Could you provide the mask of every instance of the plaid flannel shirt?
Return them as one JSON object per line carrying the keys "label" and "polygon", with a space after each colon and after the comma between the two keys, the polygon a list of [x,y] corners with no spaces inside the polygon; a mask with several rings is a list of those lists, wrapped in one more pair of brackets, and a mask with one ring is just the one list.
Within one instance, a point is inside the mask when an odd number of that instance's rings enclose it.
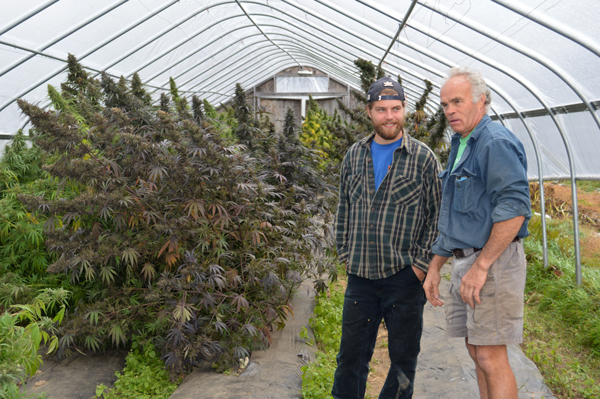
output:
{"label": "plaid flannel shirt", "polygon": [[338,206],[336,220],[336,244],[339,261],[346,264],[348,273],[371,279],[387,278],[411,264],[427,273],[429,263],[433,256],[431,247],[438,234],[437,226],[441,199],[441,183],[438,177],[441,167],[437,157],[426,145],[404,133],[402,144],[395,150],[392,164],[378,190],[375,190],[374,171],[370,146],[375,132],[351,146],[342,163]]}

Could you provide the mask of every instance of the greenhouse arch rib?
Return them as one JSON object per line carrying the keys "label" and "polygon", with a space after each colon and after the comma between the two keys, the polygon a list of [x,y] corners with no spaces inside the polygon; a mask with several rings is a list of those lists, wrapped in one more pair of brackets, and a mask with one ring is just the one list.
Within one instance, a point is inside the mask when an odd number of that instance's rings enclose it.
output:
{"label": "greenhouse arch rib", "polygon": [[[172,26],[168,29],[164,30],[157,35],[138,46],[134,49],[130,51],[125,55],[114,61],[108,65],[103,67],[103,69],[108,69],[120,62],[158,38],[159,38],[168,32],[186,21],[211,7],[213,8],[219,5],[228,4],[232,3],[232,1],[223,1],[212,4],[208,7],[205,7],[195,12]],[[25,92],[20,93],[17,97],[13,98],[6,106],[11,103],[17,98],[21,97],[50,79],[62,72],[66,68],[62,68],[61,70],[39,81],[32,87],[31,87]],[[286,13],[281,10],[267,4],[266,6],[276,10],[285,14],[289,17],[299,20],[299,19],[292,15]],[[339,38],[337,38],[347,45],[352,46],[363,52],[365,50],[352,45],[352,43],[346,42]],[[253,1],[244,1],[247,3],[251,3],[265,6],[265,4]],[[420,87],[420,85],[415,83],[409,78],[406,80]],[[327,32],[313,25],[313,27],[318,29],[326,34]],[[88,55],[102,46],[98,46],[96,49],[85,54]],[[414,75],[411,71],[406,71],[404,72],[410,75]],[[403,68],[396,66],[399,70],[403,71]],[[417,77],[419,81],[423,79],[422,77]],[[167,7],[163,7],[159,12],[163,10]],[[274,16],[266,15],[265,16],[273,17]],[[125,32],[122,32],[118,37]],[[377,57],[375,55],[371,54],[372,56]],[[375,46],[381,48],[381,47],[377,45]],[[152,14],[156,16],[156,13]],[[375,44],[372,41],[371,44]],[[277,18],[282,20],[281,18]]]}
{"label": "greenhouse arch rib", "polygon": [[409,7],[405,15],[398,28],[396,33],[392,39],[389,46],[385,52],[382,56],[377,66],[379,69],[383,62],[398,38],[403,28],[404,28],[418,1],[419,0],[413,0]]}
{"label": "greenhouse arch rib", "polygon": [[[552,72],[564,82],[581,100],[584,103],[600,130],[600,118],[587,98],[574,84],[572,76],[564,76],[568,74],[551,61],[540,55],[533,50],[527,50],[514,41],[509,39],[505,39],[495,36],[491,31],[480,24],[473,22],[466,23],[463,19],[456,15],[456,13],[449,9],[443,10],[441,8],[438,10],[426,4],[418,3],[433,12],[438,13],[482,35],[494,40],[515,51],[516,51],[543,66]],[[546,107],[549,113],[552,111]]]}
{"label": "greenhouse arch rib", "polygon": [[[313,28],[326,35],[334,38],[345,44],[354,48],[365,54],[368,54],[375,58],[379,57],[378,56],[339,37],[330,33],[315,25],[299,19],[294,15],[290,14],[285,11],[271,5],[266,5],[256,1],[244,1],[244,3],[250,3],[271,8],[285,15]],[[308,10],[293,4],[290,4],[302,11],[310,14],[330,24],[335,26],[349,34],[363,41],[367,42],[373,46],[384,50],[384,48],[372,40],[361,35],[358,35],[351,31],[333,22],[314,14]],[[412,72],[394,64],[397,69],[409,75],[416,76],[418,84],[409,79],[406,80],[419,87],[423,87],[421,83],[425,78],[421,76],[417,76]],[[299,26],[276,16],[267,14],[259,14],[255,13],[251,15],[258,15],[277,19],[287,23],[309,34],[306,30]],[[391,53],[400,58],[421,68],[426,68],[421,64],[416,61],[407,58],[393,52]],[[328,40],[327,41],[328,43],[339,48],[335,44]],[[391,35],[381,32],[390,38],[392,37]],[[283,27],[273,25],[274,27],[283,29]],[[434,73],[439,74],[439,72]]]}
{"label": "greenhouse arch rib", "polygon": [[[334,65],[330,68],[341,76],[343,76],[351,82],[355,82],[358,88],[359,81],[356,77],[352,75],[352,71],[348,69],[344,70]],[[196,68],[207,60],[213,58],[216,54],[213,53],[201,60],[191,67],[173,77],[175,81],[187,73]],[[164,73],[169,69],[183,61],[178,59],[178,61],[151,76],[148,80],[151,80]],[[193,78],[180,84],[183,86],[209,70],[205,69]],[[218,48],[220,52],[236,43],[231,43],[226,46]],[[237,27],[219,37],[225,36],[241,28]],[[214,64],[212,68],[218,66],[222,68],[222,72],[225,72],[226,66],[225,68],[221,65]],[[274,34],[292,38],[297,38],[294,36],[284,35],[280,33],[274,33]],[[246,39],[255,36],[260,36],[260,34],[253,34],[245,37]],[[198,49],[199,50],[203,49],[214,42],[212,42]],[[250,46],[260,42],[253,42],[252,44],[247,46],[246,49]],[[212,80],[216,80],[218,79],[215,75]],[[303,37],[301,38],[308,41],[310,40]],[[239,64],[244,65],[244,64],[237,60]],[[330,57],[326,53],[325,56]],[[140,69],[135,72],[138,72],[142,69]],[[133,75],[132,72],[129,76]],[[248,27],[249,25],[244,26]]]}
{"label": "greenhouse arch rib", "polygon": [[24,22],[60,0],[52,0],[42,5],[31,11],[27,14],[10,24],[5,28],[0,31],[0,36],[4,34],[20,24]]}
{"label": "greenhouse arch rib", "polygon": [[[241,8],[244,13],[256,27],[265,37],[268,40],[282,51],[287,53],[284,49],[278,46],[275,42],[271,40],[268,36],[252,18],[244,8],[240,2],[241,1],[235,0],[235,3]],[[300,69],[302,69],[302,65],[290,54],[288,52],[288,54],[297,64]]]}
{"label": "greenhouse arch rib", "polygon": [[[291,40],[285,40],[291,44],[289,45],[292,51],[293,51],[303,55],[307,63],[313,63],[321,69],[325,70],[329,67],[327,63],[319,60],[317,55],[312,55],[305,49],[299,46]],[[245,74],[251,73],[258,68],[262,68],[262,65],[257,65],[250,69],[244,65],[240,65],[239,63],[235,62],[237,66],[236,68],[245,68],[244,71]],[[183,84],[189,83],[198,78],[203,74],[208,72],[214,66],[189,79]],[[243,88],[245,84],[253,80],[247,77],[246,80],[237,82],[241,84]],[[272,52],[272,50],[267,50],[267,52],[261,53],[260,60],[265,59],[265,54]],[[212,76],[216,78],[221,74],[230,72],[223,70]],[[189,88],[191,90],[195,88],[199,85],[206,82],[202,81]],[[340,76],[346,76],[346,79],[352,79],[352,76],[340,73]],[[197,90],[201,90],[209,84],[207,83]],[[253,54],[246,54],[239,59],[244,58]],[[225,68],[232,66],[232,64],[225,66]],[[259,60],[259,58],[255,56],[255,60]],[[264,43],[264,41],[259,41],[258,43]],[[264,46],[260,48],[268,47],[269,46]],[[293,37],[289,38],[293,40]],[[309,66],[305,63],[304,65]]]}
{"label": "greenhouse arch rib", "polygon": [[[360,82],[354,75],[351,75],[352,71],[347,68],[342,69],[338,67],[340,73],[345,72],[343,76],[347,76],[349,80],[348,83],[354,82],[355,86],[359,88]],[[207,57],[193,66],[187,69],[183,72],[173,77],[174,80],[176,81],[182,76],[194,69],[205,61],[212,58],[213,54],[212,56]],[[280,33],[273,33],[276,35],[283,36],[287,38],[294,39],[298,38],[295,36],[287,35]],[[244,49],[247,49],[255,44],[264,42],[266,40],[253,42]],[[231,46],[236,43],[232,43],[219,49],[225,49]],[[165,72],[161,72],[154,75],[151,79],[152,79]],[[254,34],[246,37],[249,38],[255,36],[260,36],[260,34]],[[179,61],[169,67],[170,68],[174,66],[180,62]],[[303,37],[301,38],[304,40],[310,40]],[[268,46],[264,46],[260,48],[264,48]],[[328,54],[327,56],[331,58]],[[182,83],[184,84],[188,82]]]}
{"label": "greenhouse arch rib", "polygon": [[[78,57],[79,62],[87,57],[120,37],[171,6],[177,3],[180,0],[174,0],[159,9],[140,19],[125,29],[109,38],[97,46]],[[65,61],[65,66],[41,79],[37,82],[15,96],[6,103],[0,106],[0,112],[18,99],[29,93],[41,85],[53,78],[67,69],[66,63]],[[52,56],[33,50],[19,47],[24,50],[45,56],[46,57],[53,58]],[[86,68],[98,72],[98,71],[90,68]],[[13,44],[9,44],[7,45],[14,46]],[[4,74],[0,73],[0,77]]]}
{"label": "greenhouse arch rib", "polygon": [[569,39],[592,52],[598,57],[600,57],[600,47],[594,42],[582,36],[568,28],[558,21],[549,19],[549,18],[543,15],[537,14],[534,15],[534,10],[527,10],[520,5],[504,0],[490,0],[532,21]]}
{"label": "greenhouse arch rib", "polygon": [[[179,27],[179,26],[212,7],[227,4],[231,4],[234,0],[228,0],[215,3],[201,9],[183,18],[179,21],[168,28],[163,30],[153,37],[131,50],[124,56],[103,67],[102,70],[107,70],[166,34],[167,33]],[[174,0],[158,9],[131,25],[127,28],[112,37],[93,49],[89,51],[78,59],[81,60],[113,41],[117,39],[149,19],[159,14],[169,7],[178,3],[180,0]],[[24,91],[15,96],[6,103],[0,106],[0,112],[15,101],[67,69],[66,65],[56,72],[48,75],[29,87]],[[77,29],[70,30],[70,35],[86,24],[80,24]],[[86,23],[89,23],[101,17],[97,16]],[[61,40],[68,35],[61,35]],[[0,72],[1,76],[7,72]],[[121,0],[122,3],[129,0]],[[58,42],[58,39],[53,42]],[[241,13],[239,16],[242,17]]]}
{"label": "greenhouse arch rib", "polygon": [[[58,37],[51,40],[50,42],[43,45],[40,51],[43,51],[79,30],[84,27],[93,22],[117,8],[125,3],[130,0],[119,0],[118,2],[106,8],[98,14],[79,24],[75,27],[64,33]],[[11,65],[0,71],[0,76],[1,76],[7,73],[35,56],[35,54],[26,56],[22,59],[17,61]]]}

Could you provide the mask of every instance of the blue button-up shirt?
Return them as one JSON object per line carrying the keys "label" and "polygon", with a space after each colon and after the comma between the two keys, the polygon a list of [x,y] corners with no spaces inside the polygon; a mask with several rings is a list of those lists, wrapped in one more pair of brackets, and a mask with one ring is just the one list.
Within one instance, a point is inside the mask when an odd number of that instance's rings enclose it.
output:
{"label": "blue button-up shirt", "polygon": [[432,248],[434,254],[447,257],[452,256],[452,249],[463,248],[483,248],[487,241],[494,223],[511,219],[518,216],[524,216],[525,220],[518,234],[520,238],[528,236],[527,227],[531,214],[526,154],[523,145],[515,135],[500,124],[493,122],[489,116],[485,115],[471,134],[464,152],[456,168],[452,169],[458,150],[460,134],[453,135],[451,143],[452,149],[450,154],[447,168],[439,174],[442,181],[442,201],[438,226],[440,233]]}

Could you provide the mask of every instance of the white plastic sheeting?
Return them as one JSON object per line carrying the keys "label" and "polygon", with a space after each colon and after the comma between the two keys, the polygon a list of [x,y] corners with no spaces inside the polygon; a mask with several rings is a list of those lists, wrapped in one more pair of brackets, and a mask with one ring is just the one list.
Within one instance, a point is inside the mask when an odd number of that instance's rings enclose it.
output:
{"label": "white plastic sheeting", "polygon": [[[169,77],[173,77],[184,94],[196,94],[216,104],[227,101],[233,93],[236,83],[251,88],[285,68],[297,65],[315,67],[356,88],[360,87],[357,71],[352,62],[359,57],[379,63],[411,5],[411,0],[114,0],[0,0],[0,133],[11,134],[26,124],[14,101],[19,98],[46,104],[46,87],[64,82],[67,54],[72,53],[95,74],[104,69],[112,75],[130,78],[136,71],[155,94],[168,88]],[[409,102],[413,102],[423,93],[425,78],[435,85],[428,108],[437,109],[439,89],[449,66],[467,65],[482,71],[492,89],[493,103],[492,116],[499,116],[521,139],[527,148],[530,179],[539,176],[534,145],[537,141],[543,174],[547,178],[568,178],[573,170],[578,177],[600,179],[600,118],[596,111],[600,98],[600,46],[595,38],[600,37],[600,4],[595,0],[419,0],[381,67],[391,76],[401,75]]]}
{"label": "white plastic sheeting", "polygon": [[303,92],[314,93],[323,93],[328,91],[329,78],[325,77],[288,77],[282,76],[280,77],[276,77],[275,82],[275,92],[280,93],[299,93]]}

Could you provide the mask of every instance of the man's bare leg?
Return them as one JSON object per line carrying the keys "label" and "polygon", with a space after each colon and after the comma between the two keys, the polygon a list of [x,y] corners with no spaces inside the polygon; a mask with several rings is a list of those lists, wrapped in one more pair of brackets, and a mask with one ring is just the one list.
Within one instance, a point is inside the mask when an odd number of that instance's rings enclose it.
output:
{"label": "man's bare leg", "polygon": [[475,363],[481,399],[518,399],[518,392],[515,377],[508,361],[507,349],[505,345],[476,346],[466,343],[467,347],[471,356]]}
{"label": "man's bare leg", "polygon": [[478,364],[476,354],[476,347],[467,343],[468,338],[465,338],[465,342],[470,356],[475,364],[477,379],[479,389],[480,397],[482,399],[488,399],[487,386],[484,373]]}

